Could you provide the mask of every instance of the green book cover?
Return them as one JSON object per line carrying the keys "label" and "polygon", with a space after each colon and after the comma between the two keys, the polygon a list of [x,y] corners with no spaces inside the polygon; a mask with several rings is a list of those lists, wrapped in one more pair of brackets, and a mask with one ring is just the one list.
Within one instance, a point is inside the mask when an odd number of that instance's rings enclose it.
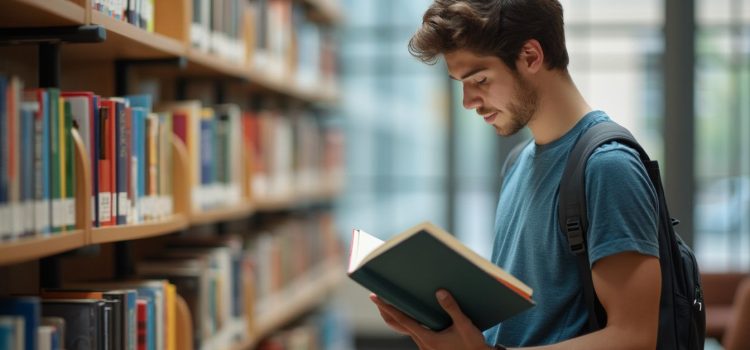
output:
{"label": "green book cover", "polygon": [[64,106],[65,110],[64,117],[64,129],[63,138],[65,154],[64,162],[65,182],[65,191],[64,195],[65,207],[66,230],[71,231],[75,229],[75,182],[74,146],[72,133],[73,125],[73,118],[71,104],[66,101]]}
{"label": "green book cover", "polygon": [[50,206],[52,229],[53,233],[62,231],[62,222],[60,214],[60,210],[62,201],[61,158],[60,135],[60,93],[59,89],[49,87],[48,92],[49,98],[50,128]]}
{"label": "green book cover", "polygon": [[423,223],[403,232],[384,242],[361,230],[354,230],[352,238],[348,273],[350,278],[371,291],[382,299],[429,328],[436,331],[443,330],[452,324],[451,318],[438,303],[435,294],[439,289],[446,289],[453,295],[463,312],[482,332],[533,306],[532,290],[522,282],[472,251],[451,235],[431,223]]}

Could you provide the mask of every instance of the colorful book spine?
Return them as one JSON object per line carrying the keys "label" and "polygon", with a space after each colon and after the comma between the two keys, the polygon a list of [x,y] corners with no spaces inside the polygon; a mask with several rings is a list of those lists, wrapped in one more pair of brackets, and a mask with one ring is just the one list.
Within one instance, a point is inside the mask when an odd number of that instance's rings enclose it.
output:
{"label": "colorful book spine", "polygon": [[93,227],[100,227],[101,225],[100,221],[99,174],[99,161],[102,150],[101,146],[100,123],[100,110],[99,105],[100,97],[95,95],[92,98],[91,125],[91,139],[93,142],[93,146],[91,149],[91,158],[90,166],[92,170],[92,215]]}
{"label": "colorful book spine", "polygon": [[99,220],[101,226],[111,226],[115,224],[116,208],[114,197],[114,182],[115,174],[114,167],[115,141],[114,137],[115,121],[115,102],[108,100],[102,100],[99,115],[100,119],[99,128],[100,147],[99,164]]}
{"label": "colorful book spine", "polygon": [[73,126],[73,115],[70,102],[65,102],[64,127],[61,137],[63,141],[64,153],[65,154],[63,164],[64,168],[63,173],[65,177],[63,197],[64,203],[65,231],[73,231],[75,227],[75,183],[74,146],[72,134]]}
{"label": "colorful book spine", "polygon": [[64,225],[62,214],[63,203],[61,194],[62,189],[61,142],[60,131],[62,127],[60,121],[61,108],[60,107],[60,93],[58,89],[51,88],[47,90],[49,99],[48,103],[50,114],[50,135],[49,139],[50,145],[50,205],[52,229],[53,232],[61,232]]}
{"label": "colorful book spine", "polygon": [[115,179],[116,225],[122,225],[127,224],[127,219],[129,208],[128,198],[127,194],[128,188],[128,164],[129,154],[128,145],[129,143],[128,136],[126,108],[125,104],[121,102],[116,102],[115,106],[116,110],[116,121],[115,138],[116,142],[115,169]]}
{"label": "colorful book spine", "polygon": [[148,312],[147,301],[144,299],[138,299],[137,302],[137,350],[145,350],[149,349],[148,328]]}
{"label": "colorful book spine", "polygon": [[20,148],[21,153],[20,168],[22,217],[17,219],[23,220],[21,237],[29,237],[35,235],[34,224],[34,186],[35,182],[34,165],[34,132],[35,114],[37,106],[33,103],[24,102],[21,107],[20,122],[21,141]]}
{"label": "colorful book spine", "polygon": [[7,98],[7,77],[0,75],[0,241],[9,241],[12,237],[12,228],[10,224],[12,216],[10,212],[8,167],[9,161],[9,147],[10,131],[8,127]]}
{"label": "colorful book spine", "polygon": [[21,201],[21,185],[22,181],[20,172],[21,162],[20,126],[19,107],[20,82],[17,77],[12,77],[9,82],[6,92],[6,103],[9,135],[8,139],[9,143],[8,175],[9,185],[9,193],[12,239],[21,237],[24,231],[23,208]]}
{"label": "colorful book spine", "polygon": [[48,93],[43,89],[26,90],[25,102],[35,105],[31,107],[34,112],[34,150],[33,154],[34,160],[34,177],[33,193],[34,201],[34,224],[33,228],[36,233],[43,235],[48,235],[51,231],[50,175],[50,123]]}

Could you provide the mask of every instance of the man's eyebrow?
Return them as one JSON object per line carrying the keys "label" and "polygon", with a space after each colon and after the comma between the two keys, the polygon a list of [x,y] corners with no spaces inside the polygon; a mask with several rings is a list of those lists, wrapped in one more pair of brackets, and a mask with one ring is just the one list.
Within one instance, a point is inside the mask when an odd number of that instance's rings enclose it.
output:
{"label": "man's eyebrow", "polygon": [[449,77],[454,80],[462,81],[470,77],[475,74],[487,69],[488,68],[482,67],[477,67],[468,72],[461,77],[460,78],[456,78],[449,74]]}

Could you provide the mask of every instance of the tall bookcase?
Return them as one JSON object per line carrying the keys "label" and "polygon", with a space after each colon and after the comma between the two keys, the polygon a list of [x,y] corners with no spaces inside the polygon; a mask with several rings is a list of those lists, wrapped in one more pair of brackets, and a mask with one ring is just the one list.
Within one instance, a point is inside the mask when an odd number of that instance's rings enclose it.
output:
{"label": "tall bookcase", "polygon": [[[12,30],[35,27],[54,32],[55,28],[90,26],[106,31],[106,39],[97,43],[62,43],[59,47],[59,70],[56,77],[62,90],[92,91],[103,96],[113,96],[136,92],[133,83],[151,79],[159,82],[159,92],[165,100],[186,98],[186,84],[207,85],[213,87],[214,103],[232,102],[232,98],[259,100],[269,99],[325,111],[335,105],[339,92],[334,78],[302,85],[288,72],[277,73],[252,63],[246,56],[244,62],[226,58],[191,44],[191,24],[193,0],[153,0],[155,18],[153,32],[115,18],[95,9],[96,0],[4,0],[0,6],[0,41]],[[191,186],[182,174],[189,173],[186,146],[177,137],[172,140],[173,192],[174,212],[166,218],[137,224],[106,227],[92,227],[91,182],[91,160],[78,133],[73,131],[76,178],[75,206],[76,212],[75,229],[59,234],[19,239],[6,243],[0,242],[0,296],[20,289],[27,292],[39,287],[45,274],[59,274],[60,270],[46,271],[48,260],[54,260],[59,254],[86,248],[96,251],[101,244],[120,244],[148,238],[155,239],[197,226],[220,225],[227,221],[247,219],[310,204],[329,203],[335,200],[341,191],[343,185],[337,180],[328,179],[314,186],[314,190],[298,191],[279,196],[259,198],[253,195],[247,177],[243,182],[241,202],[233,206],[205,211],[197,210],[191,205]],[[329,293],[345,275],[340,259],[327,259],[293,282],[281,292],[267,297],[256,305],[254,314],[245,316],[253,326],[248,337],[234,344],[231,349],[252,349],[266,336],[323,302]],[[48,68],[40,61],[36,45],[14,45],[0,46],[0,72],[20,76],[28,87],[34,87]],[[303,4],[311,21],[330,29],[342,18],[336,3],[328,0],[283,0]],[[235,328],[224,332],[245,332],[247,328]],[[213,349],[209,338],[203,348]],[[28,280],[18,280],[19,275],[25,275]],[[14,284],[23,284],[23,288],[12,288]],[[248,156],[243,162],[253,162]],[[217,339],[228,335],[216,334]]]}

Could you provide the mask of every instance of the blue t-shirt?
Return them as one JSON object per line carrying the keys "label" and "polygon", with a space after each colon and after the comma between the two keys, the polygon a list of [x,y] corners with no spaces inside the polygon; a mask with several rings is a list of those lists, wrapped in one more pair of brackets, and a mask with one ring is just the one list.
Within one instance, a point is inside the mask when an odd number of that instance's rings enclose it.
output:
{"label": "blue t-shirt", "polygon": [[[532,288],[536,306],[484,332],[487,343],[514,347],[553,344],[578,336],[586,324],[588,316],[576,265],[576,257],[570,252],[567,237],[558,227],[558,188],[568,155],[579,136],[590,127],[609,118],[604,112],[596,111],[587,114],[564,137],[545,145],[537,145],[532,142],[521,152],[515,164],[508,170],[497,207],[492,262],[518,278]],[[587,198],[589,229],[587,234],[590,265],[601,259],[622,252],[635,252],[658,257],[657,196],[636,151],[621,144],[613,142],[602,146],[594,152],[587,162],[585,179]]]}

